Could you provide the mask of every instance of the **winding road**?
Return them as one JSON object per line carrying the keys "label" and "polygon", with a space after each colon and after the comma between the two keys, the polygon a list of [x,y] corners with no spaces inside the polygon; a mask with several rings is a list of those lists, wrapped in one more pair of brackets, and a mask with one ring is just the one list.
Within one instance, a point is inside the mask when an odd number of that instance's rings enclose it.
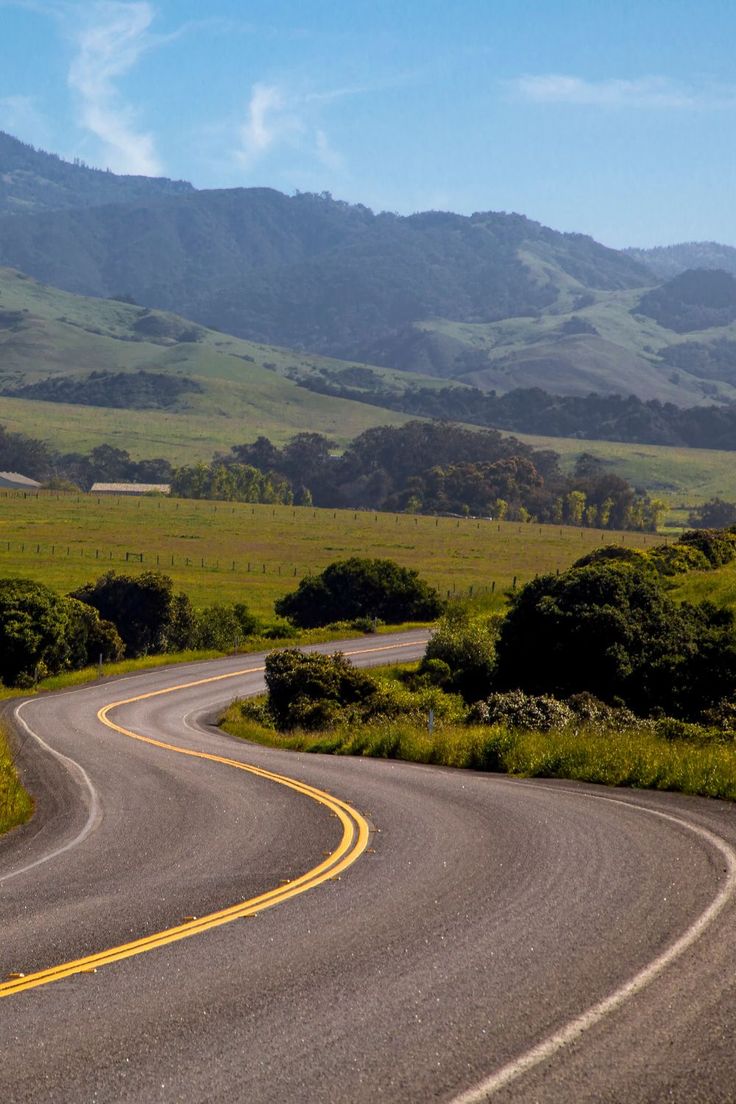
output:
{"label": "winding road", "polygon": [[[546,781],[530,781],[380,760],[301,755],[243,744],[213,727],[219,710],[229,699],[261,688],[263,656],[239,656],[203,664],[165,668],[27,701],[17,710],[23,772],[39,803],[32,822],[0,840],[0,1102],[51,1102],[406,1102],[725,1102],[736,1102],[736,808],[721,802]],[[426,637],[412,633],[342,642],[340,648],[365,665],[419,655]]]}

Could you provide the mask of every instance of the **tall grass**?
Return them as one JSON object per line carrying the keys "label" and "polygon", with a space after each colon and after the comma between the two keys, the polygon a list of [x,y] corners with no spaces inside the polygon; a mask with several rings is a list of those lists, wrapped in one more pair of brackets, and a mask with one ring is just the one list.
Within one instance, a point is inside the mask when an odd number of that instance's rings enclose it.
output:
{"label": "tall grass", "polygon": [[669,740],[655,734],[651,725],[613,730],[590,724],[543,733],[509,729],[502,726],[475,726],[459,724],[438,724],[430,734],[426,725],[403,719],[370,723],[357,728],[345,727],[322,733],[295,732],[284,735],[243,715],[238,701],[230,705],[220,723],[229,733],[252,742],[300,751],[397,759],[413,762],[504,773],[518,776],[571,779],[613,786],[659,789],[736,801],[736,741]]}
{"label": "tall grass", "polygon": [[0,834],[25,822],[31,815],[33,808],[33,801],[21,783],[14,765],[7,737],[5,731],[0,726]]}

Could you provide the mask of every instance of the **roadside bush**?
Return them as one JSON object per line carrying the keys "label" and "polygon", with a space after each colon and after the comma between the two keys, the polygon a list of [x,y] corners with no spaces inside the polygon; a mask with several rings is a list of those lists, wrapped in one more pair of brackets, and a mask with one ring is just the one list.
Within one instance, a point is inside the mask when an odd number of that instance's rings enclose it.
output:
{"label": "roadside bush", "polygon": [[501,628],[497,648],[496,685],[499,690],[519,688],[530,694],[548,694],[562,699],[585,690],[610,704],[620,701],[644,716],[659,709],[669,715],[695,719],[730,693],[736,682],[736,636],[733,613],[706,604],[677,606],[665,593],[660,582],[651,572],[629,563],[599,563],[536,579],[519,591]]}
{"label": "roadside bush", "polygon": [[528,695],[520,690],[505,692],[497,692],[489,696],[486,700],[475,703],[468,717],[468,723],[490,725],[501,724],[511,728],[545,732],[568,725],[575,719],[575,713],[566,703],[545,695],[538,696]]}
{"label": "roadside bush", "polygon": [[353,558],[332,563],[320,574],[302,579],[295,591],[275,602],[275,612],[302,628],[320,627],[338,621],[354,621],[360,618],[378,618],[389,625],[414,620],[423,621],[432,620],[442,612],[442,604],[438,592],[421,579],[417,572],[403,567],[388,559]]}
{"label": "roadside bush", "polygon": [[419,671],[419,675],[425,675],[437,685],[459,694],[469,703],[485,696],[492,686],[495,663],[495,649],[499,631],[500,617],[481,618],[473,615],[461,606],[448,608],[429,640]]}
{"label": "roadside bush", "polygon": [[99,662],[114,662],[122,658],[124,651],[124,644],[113,622],[101,619],[96,609],[74,598],[66,598],[65,601],[69,619],[67,633],[67,643],[68,653],[66,666],[75,669],[93,665]]}
{"label": "roadside bush", "polygon": [[6,685],[29,686],[38,678],[56,674],[65,669],[77,669],[97,662],[101,654],[104,660],[118,659],[122,653],[122,643],[114,625],[99,618],[97,611],[73,599],[61,597],[45,585],[21,578],[0,580],[0,676]]}
{"label": "roadside bush", "polygon": [[157,572],[144,572],[137,576],[119,575],[111,571],[74,592],[71,596],[97,609],[101,617],[114,623],[124,643],[126,655],[134,657],[149,653],[160,653],[179,646],[185,624],[191,621],[189,599],[184,595],[174,595],[172,578]]}
{"label": "roadside bush", "polygon": [[709,529],[700,529],[686,532],[680,536],[679,541],[684,545],[696,548],[703,554],[712,567],[717,567],[731,562],[736,555],[736,533],[729,530]]}
{"label": "roadside bush", "polygon": [[268,707],[277,729],[284,731],[298,728],[313,730],[333,727],[339,720],[361,719],[378,710],[381,696],[378,684],[369,674],[353,666],[345,656],[338,652],[332,655],[300,652],[297,648],[271,652],[265,662],[265,679],[268,690]]}
{"label": "roadside bush", "polygon": [[258,627],[258,620],[248,609],[244,602],[231,605],[215,604],[200,611],[195,619],[194,646],[200,649],[214,649],[222,651],[233,650],[245,638],[254,634]]}

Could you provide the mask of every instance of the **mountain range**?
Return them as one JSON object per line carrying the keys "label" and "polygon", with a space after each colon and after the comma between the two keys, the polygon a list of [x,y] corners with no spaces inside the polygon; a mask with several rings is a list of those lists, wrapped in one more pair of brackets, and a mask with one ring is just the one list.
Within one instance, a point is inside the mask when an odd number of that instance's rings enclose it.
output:
{"label": "mountain range", "polygon": [[[186,182],[121,176],[66,162],[0,133],[0,263],[74,295],[121,300],[144,311],[172,313],[201,328],[266,346],[289,347],[302,357],[315,354],[497,390],[534,386],[561,394],[622,392],[688,405],[736,398],[736,250],[713,243],[694,243],[657,250],[614,251],[581,234],[557,232],[516,213],[482,212],[467,216],[435,211],[404,216],[341,202],[324,193],[287,196],[266,187],[198,191]],[[17,356],[12,365],[0,359],[0,378],[17,385],[25,369]],[[36,380],[43,364],[26,359],[25,367]],[[186,325],[181,322],[178,345],[186,345]]]}

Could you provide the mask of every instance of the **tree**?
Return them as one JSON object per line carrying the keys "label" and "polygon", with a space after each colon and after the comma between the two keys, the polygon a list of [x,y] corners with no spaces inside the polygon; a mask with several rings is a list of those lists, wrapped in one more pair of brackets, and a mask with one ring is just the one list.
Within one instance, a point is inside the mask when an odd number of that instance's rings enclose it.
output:
{"label": "tree", "polygon": [[694,528],[719,528],[736,525],[736,503],[726,501],[716,496],[704,504],[693,509],[688,516],[688,524]]}
{"label": "tree", "polygon": [[63,598],[42,584],[21,578],[0,579],[0,675],[5,685],[30,684],[35,677],[58,672],[65,664],[69,653],[67,637],[69,614]]}
{"label": "tree", "polygon": [[182,595],[174,597],[172,578],[157,572],[145,572],[135,577],[109,571],[93,583],[87,584],[70,596],[98,609],[101,617],[114,623],[125,645],[126,655],[133,656],[167,651],[170,646],[170,635],[183,615],[183,608],[189,600]]}
{"label": "tree", "polygon": [[437,591],[419,578],[418,573],[386,559],[364,559],[355,557],[347,560],[332,563],[320,574],[302,579],[296,591],[278,600],[275,605],[276,612],[301,627],[314,627],[338,621],[375,616],[388,624],[411,620],[430,621],[441,613],[442,604]]}

